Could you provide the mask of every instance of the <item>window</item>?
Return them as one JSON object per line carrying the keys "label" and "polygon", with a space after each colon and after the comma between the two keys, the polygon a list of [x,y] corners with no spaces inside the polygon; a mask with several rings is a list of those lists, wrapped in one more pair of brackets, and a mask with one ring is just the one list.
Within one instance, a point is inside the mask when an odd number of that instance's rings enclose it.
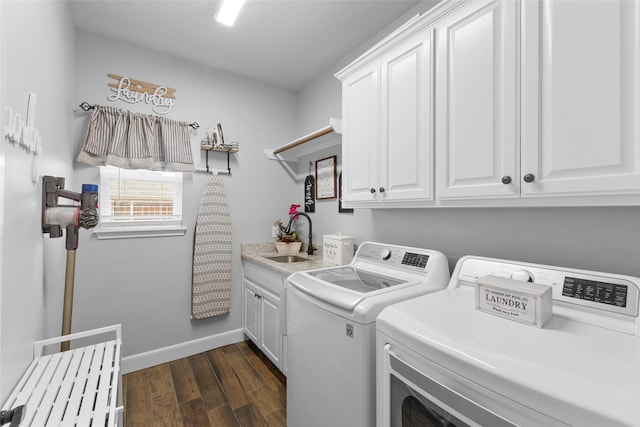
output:
{"label": "window", "polygon": [[149,237],[167,235],[184,235],[185,230],[182,226],[182,173],[123,169],[111,166],[101,166],[100,171],[99,206],[100,218],[100,230],[96,231],[98,238]]}

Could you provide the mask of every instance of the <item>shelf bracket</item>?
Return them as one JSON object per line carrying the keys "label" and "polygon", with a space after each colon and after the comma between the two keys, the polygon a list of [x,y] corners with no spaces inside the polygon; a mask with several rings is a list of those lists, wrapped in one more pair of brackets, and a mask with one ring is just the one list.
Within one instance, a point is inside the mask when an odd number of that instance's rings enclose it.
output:
{"label": "shelf bracket", "polygon": [[239,151],[236,149],[223,149],[217,148],[212,150],[208,149],[204,149],[205,153],[205,157],[206,173],[215,172],[210,169],[209,162],[209,152],[212,151],[222,152],[226,153],[227,157],[227,172],[221,171],[217,171],[214,173],[218,174],[223,173],[231,175],[230,160],[230,154]]}
{"label": "shelf bracket", "polygon": [[[208,155],[210,150],[205,150],[206,172],[211,172],[209,165],[209,157]],[[227,172],[230,176],[231,174],[230,161],[230,152],[228,151],[226,152],[227,156]]]}

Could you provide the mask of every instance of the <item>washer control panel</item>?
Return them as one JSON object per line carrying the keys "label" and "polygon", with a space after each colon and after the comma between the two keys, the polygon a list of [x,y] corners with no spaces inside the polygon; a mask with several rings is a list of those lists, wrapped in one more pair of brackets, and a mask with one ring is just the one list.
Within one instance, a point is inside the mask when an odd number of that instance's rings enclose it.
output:
{"label": "washer control panel", "polygon": [[416,267],[421,268],[425,268],[428,262],[429,256],[425,254],[421,254],[410,252],[405,252],[402,260],[402,264]]}
{"label": "washer control panel", "polygon": [[400,268],[415,271],[419,271],[423,272],[428,270],[430,256],[431,254],[429,250],[380,244],[376,243],[366,242],[361,244],[355,256],[356,260],[364,260],[393,268]]}

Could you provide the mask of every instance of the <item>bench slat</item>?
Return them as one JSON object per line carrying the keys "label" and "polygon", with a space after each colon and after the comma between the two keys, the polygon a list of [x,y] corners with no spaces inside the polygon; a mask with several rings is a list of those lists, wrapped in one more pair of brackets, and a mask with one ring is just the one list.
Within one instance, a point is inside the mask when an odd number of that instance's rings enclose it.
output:
{"label": "bench slat", "polygon": [[121,385],[120,365],[121,357],[121,346],[116,344],[114,352],[114,365],[112,379],[112,390],[111,405],[109,413],[109,421],[110,425],[116,425],[120,426],[124,425],[123,418],[124,407],[122,403],[122,396],[117,392],[122,390]]}
{"label": "bench slat", "polygon": [[50,419],[52,424],[59,423],[63,416],[66,408],[66,404],[72,391],[75,378],[75,374],[80,368],[83,356],[83,352],[74,350],[66,352],[71,356],[71,358],[66,370],[60,373],[62,376],[60,384],[58,388],[58,394],[53,403],[53,407],[47,421],[48,423]]}
{"label": "bench slat", "polygon": [[65,412],[61,421],[65,425],[74,425],[80,410],[85,387],[89,374],[95,346],[88,346],[76,350],[78,351],[82,351],[82,359],[80,367],[75,377]]}
{"label": "bench slat", "polygon": [[114,377],[113,375],[114,363],[115,343],[111,342],[106,344],[102,368],[100,373],[99,386],[96,398],[95,411],[91,426],[104,426],[110,414],[110,408],[116,405],[112,398],[113,382]]}
{"label": "bench slat", "polygon": [[[30,423],[35,426],[45,426],[46,424],[58,394],[62,380],[71,363],[73,355],[69,352],[65,352],[47,356],[51,359],[48,365],[48,370],[52,371],[48,379],[43,378],[38,387],[43,389],[41,398],[38,398],[35,391],[27,406],[27,412],[32,414],[35,410],[35,416]],[[27,417],[22,421],[28,425]]]}
{"label": "bench slat", "polygon": [[46,360],[41,360],[36,368],[31,375],[15,402],[19,405],[24,403],[27,408],[33,408],[33,410],[26,411],[22,422],[26,424],[30,424],[35,414],[46,391],[46,385],[50,382],[61,359],[60,353],[48,357]]}
{"label": "bench slat", "polygon": [[95,348],[92,357],[92,362],[88,376],[85,391],[82,400],[78,419],[87,425],[90,423],[91,417],[96,400],[96,392],[101,372],[105,351],[105,344],[98,344]]}

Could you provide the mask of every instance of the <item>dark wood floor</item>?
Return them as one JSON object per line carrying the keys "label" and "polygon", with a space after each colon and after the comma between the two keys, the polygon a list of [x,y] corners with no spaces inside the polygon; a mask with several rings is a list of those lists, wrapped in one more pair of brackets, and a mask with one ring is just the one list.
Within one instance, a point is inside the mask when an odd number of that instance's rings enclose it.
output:
{"label": "dark wood floor", "polygon": [[206,427],[229,426],[239,427],[286,426],[286,378],[249,340],[198,354],[193,356],[128,374],[123,376],[123,399],[125,406],[125,427]]}

